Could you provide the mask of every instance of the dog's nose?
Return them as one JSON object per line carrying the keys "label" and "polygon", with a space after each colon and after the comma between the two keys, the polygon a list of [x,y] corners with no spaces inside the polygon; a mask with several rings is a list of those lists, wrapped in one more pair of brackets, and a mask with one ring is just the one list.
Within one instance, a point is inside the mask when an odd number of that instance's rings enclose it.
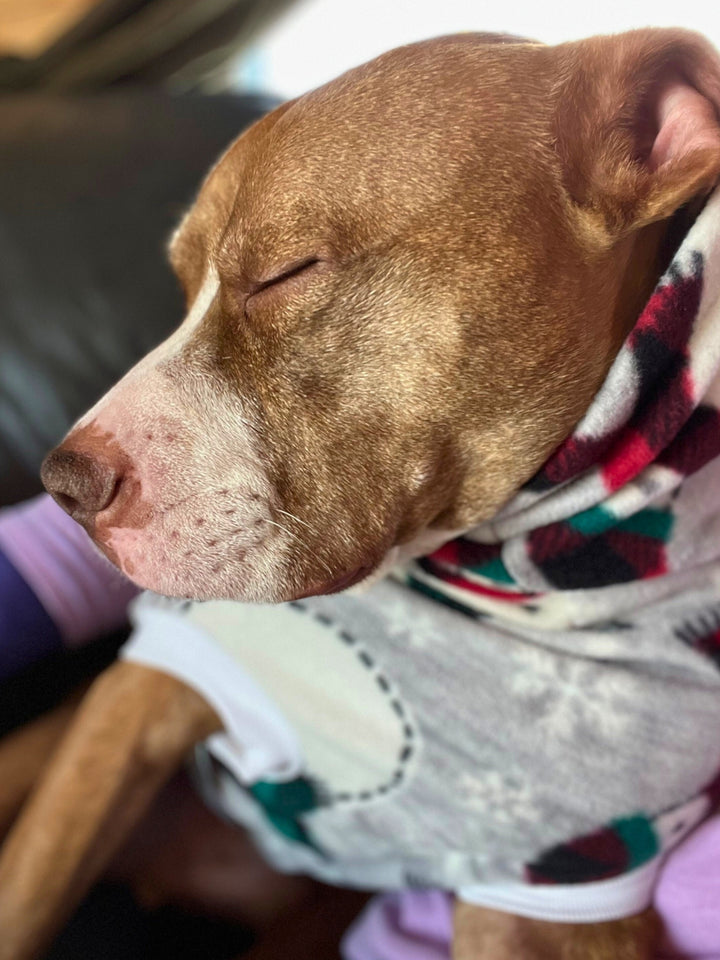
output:
{"label": "dog's nose", "polygon": [[86,523],[97,513],[109,507],[117,495],[122,482],[122,477],[118,470],[110,463],[82,453],[60,447],[47,456],[41,468],[41,479],[49,493],[63,509],[79,522]]}

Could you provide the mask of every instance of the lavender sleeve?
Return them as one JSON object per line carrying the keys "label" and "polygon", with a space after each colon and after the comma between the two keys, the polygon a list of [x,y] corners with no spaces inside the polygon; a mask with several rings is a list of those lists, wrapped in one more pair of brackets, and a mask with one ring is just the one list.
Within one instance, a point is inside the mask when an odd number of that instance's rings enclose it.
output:
{"label": "lavender sleeve", "polygon": [[0,551],[0,681],[4,680],[62,646],[60,632],[35,595],[4,554]]}
{"label": "lavender sleeve", "polygon": [[344,960],[450,960],[452,932],[452,896],[437,890],[415,890],[394,892],[376,896],[369,904],[347,933],[342,943],[341,955]]}
{"label": "lavender sleeve", "polygon": [[98,552],[85,532],[45,494],[23,504],[0,511],[0,552],[3,556],[0,581],[1,673],[5,663],[15,662],[12,646],[27,645],[26,658],[36,659],[54,644],[79,645],[120,626],[125,620],[127,603],[139,591]]}
{"label": "lavender sleeve", "polygon": [[687,839],[670,856],[661,875],[656,893],[655,906],[662,918],[666,941],[665,948],[657,960],[720,960],[720,814],[716,814]]}

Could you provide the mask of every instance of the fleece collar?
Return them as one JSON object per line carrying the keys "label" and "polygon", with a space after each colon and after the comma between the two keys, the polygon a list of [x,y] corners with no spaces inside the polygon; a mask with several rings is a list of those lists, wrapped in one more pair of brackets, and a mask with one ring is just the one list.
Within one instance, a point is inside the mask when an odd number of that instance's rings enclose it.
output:
{"label": "fleece collar", "polygon": [[474,595],[474,607],[484,597],[519,603],[550,591],[585,590],[652,578],[672,572],[670,544],[676,527],[672,502],[684,480],[720,455],[720,197],[719,187],[692,226],[623,346],[583,419],[533,478],[492,519],[417,562],[416,572],[429,592],[451,593],[462,606],[462,594]]}

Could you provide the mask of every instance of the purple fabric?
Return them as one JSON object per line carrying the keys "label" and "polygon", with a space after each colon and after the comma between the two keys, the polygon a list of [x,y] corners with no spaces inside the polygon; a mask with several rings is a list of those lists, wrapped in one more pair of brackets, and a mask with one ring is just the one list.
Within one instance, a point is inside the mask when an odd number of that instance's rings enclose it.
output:
{"label": "purple fabric", "polygon": [[37,597],[67,644],[78,645],[119,627],[124,621],[127,605],[138,589],[119,573],[95,548],[86,533],[46,494],[19,506],[0,511],[0,549]]}
{"label": "purple fabric", "polygon": [[452,932],[452,899],[441,891],[409,891],[388,894],[374,898],[345,936],[341,949],[343,960],[450,960],[449,948]]}
{"label": "purple fabric", "polygon": [[661,875],[656,892],[655,904],[663,919],[666,931],[666,944],[660,956],[663,960],[720,960],[720,816],[715,816],[696,831],[670,856]]}
{"label": "purple fabric", "polygon": [[59,631],[33,592],[1,551],[0,554],[0,682],[4,680],[41,658],[62,647],[62,641]]}

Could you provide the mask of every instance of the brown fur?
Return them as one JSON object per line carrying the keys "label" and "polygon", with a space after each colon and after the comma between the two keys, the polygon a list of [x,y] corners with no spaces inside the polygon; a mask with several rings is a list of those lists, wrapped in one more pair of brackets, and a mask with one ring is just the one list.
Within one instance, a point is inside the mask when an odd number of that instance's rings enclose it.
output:
{"label": "brown fur", "polygon": [[[147,366],[103,401],[117,421],[135,416],[145,432],[155,413],[142,398],[180,397],[188,412],[171,434],[130,436],[135,452],[97,444],[103,428],[91,418],[45,463],[45,482],[94,531],[132,528],[142,540],[175,503],[137,503],[130,484],[99,511],[80,499],[108,490],[109,477],[79,478],[67,469],[67,452],[99,456],[123,488],[123,457],[135,458],[131,482],[149,455],[155,476],[215,476],[203,442],[209,436],[217,448],[236,407],[248,412],[254,455],[270,485],[264,508],[286,516],[292,543],[263,582],[247,586],[255,555],[244,549],[228,570],[210,566],[201,574],[194,544],[213,551],[228,489],[213,490],[204,540],[192,539],[206,518],[189,515],[167,538],[176,593],[274,600],[335,589],[337,578],[374,567],[390,548],[429,531],[469,528],[489,515],[532,474],[582,415],[669,257],[673,214],[685,203],[702,200],[720,175],[720,149],[677,149],[666,164],[650,163],[664,92],[679,80],[694,85],[706,106],[710,144],[717,138],[720,74],[716,57],[704,41],[681,31],[648,31],[551,47],[530,43],[497,44],[471,35],[438,40],[396,50],[271,114],[233,144],[211,173],[172,246],[172,261],[192,301],[211,262],[220,274],[220,289],[178,352],[158,355],[153,393],[143,395]],[[91,839],[98,814],[84,827],[84,805],[94,810],[94,792],[77,779],[71,748],[66,748],[14,834],[0,864],[0,922],[15,936],[0,946],[1,960],[30,956],[19,944],[40,941],[92,874],[108,840]],[[459,909],[456,958],[642,960],[654,931],[648,917],[590,928],[540,924],[466,907]],[[156,783],[212,718],[195,703],[196,726],[176,714],[161,729],[177,724],[175,747],[149,764],[134,752],[121,725],[103,720],[105,707],[95,697],[93,711],[74,727],[73,743],[87,753],[95,786],[100,756],[116,751],[131,793],[147,779]],[[154,683],[128,688],[126,707],[141,741]],[[47,851],[68,851],[69,864],[56,873]],[[101,751],[90,719],[102,727]]]}
{"label": "brown fur", "polygon": [[557,924],[526,919],[492,910],[460,903],[455,910],[455,934],[453,944],[452,960],[653,960],[658,942],[659,926],[657,918],[651,910],[623,921],[595,924]]}

